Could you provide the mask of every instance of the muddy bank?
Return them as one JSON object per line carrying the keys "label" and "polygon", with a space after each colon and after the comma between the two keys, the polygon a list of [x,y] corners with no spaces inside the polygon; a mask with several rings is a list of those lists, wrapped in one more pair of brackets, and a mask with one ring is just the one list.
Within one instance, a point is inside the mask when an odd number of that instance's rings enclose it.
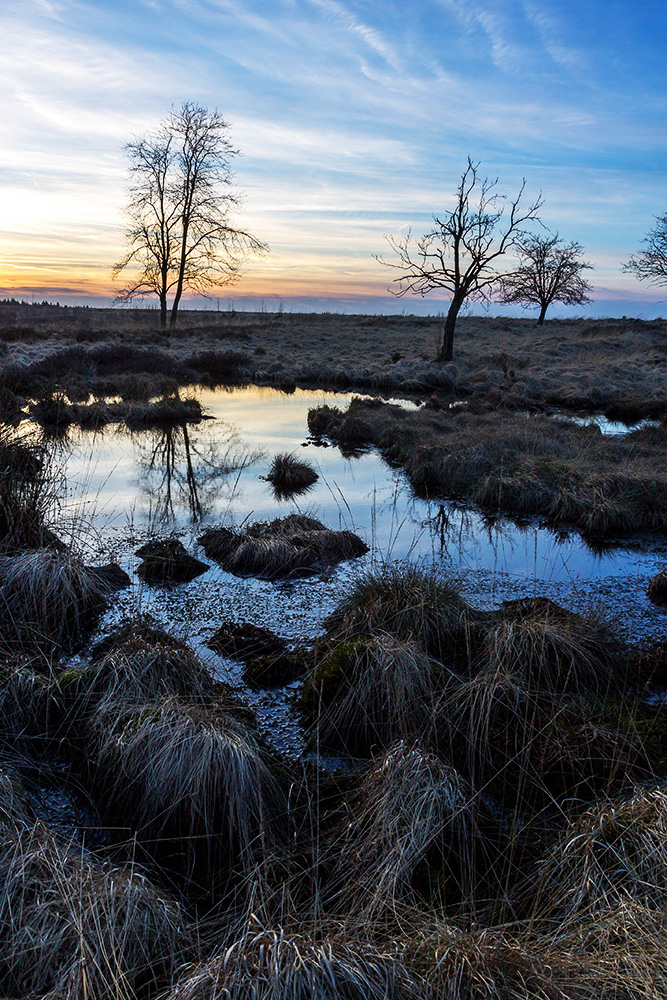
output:
{"label": "muddy bank", "polygon": [[444,366],[433,361],[442,326],[438,317],[184,312],[181,325],[167,334],[155,328],[155,314],[148,310],[106,310],[20,306],[0,303],[0,380],[10,391],[32,395],[57,386],[63,391],[79,387],[98,395],[158,394],[165,379],[182,386],[197,383],[212,385],[253,383],[281,387],[321,387],[428,398],[434,394],[443,400],[466,399],[481,409],[498,408],[539,410],[548,407],[605,412],[609,417],[631,421],[664,415],[667,404],[667,326],[664,321],[618,320],[549,320],[538,330],[531,319],[462,318],[457,327],[454,363]]}

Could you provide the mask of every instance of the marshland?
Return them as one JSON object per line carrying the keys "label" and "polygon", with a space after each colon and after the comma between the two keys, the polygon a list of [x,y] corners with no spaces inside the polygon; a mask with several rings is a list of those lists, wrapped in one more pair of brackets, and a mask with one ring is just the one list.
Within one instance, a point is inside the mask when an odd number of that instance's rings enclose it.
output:
{"label": "marshland", "polygon": [[151,310],[94,310],[1,303],[0,308],[0,982],[6,997],[201,998],[504,998],[664,997],[667,881],[667,647],[665,593],[667,506],[667,323],[632,320],[526,320],[463,317],[453,363],[433,361],[442,317],[190,312],[167,334]]}

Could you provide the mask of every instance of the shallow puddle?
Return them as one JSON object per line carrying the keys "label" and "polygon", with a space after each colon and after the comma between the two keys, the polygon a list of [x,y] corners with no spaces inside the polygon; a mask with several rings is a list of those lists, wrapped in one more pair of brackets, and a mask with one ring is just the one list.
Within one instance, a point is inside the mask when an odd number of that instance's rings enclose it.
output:
{"label": "shallow puddle", "polygon": [[[239,687],[241,667],[206,650],[205,642],[224,619],[251,620],[290,638],[315,636],[323,619],[361,570],[376,561],[410,558],[424,560],[461,577],[463,589],[474,603],[491,605],[515,596],[546,594],[570,606],[603,602],[620,625],[635,636],[664,628],[665,613],[652,607],[645,596],[647,582],[661,559],[657,552],[616,548],[597,554],[576,534],[565,537],[535,525],[521,527],[506,521],[491,527],[478,512],[416,499],[403,473],[389,468],[374,450],[345,458],[337,448],[308,440],[307,409],[326,403],[346,408],[351,395],[298,390],[289,395],[267,388],[246,387],[227,391],[202,391],[199,397],[210,420],[183,428],[131,432],[121,424],[96,432],[72,428],[66,437],[50,443],[54,458],[68,480],[60,521],[86,546],[88,557],[104,561],[113,558],[134,575],[136,548],[151,535],[177,533],[191,552],[205,559],[195,540],[203,525],[244,522],[277,517],[298,511],[317,517],[329,527],[354,530],[371,546],[367,557],[340,566],[326,578],[317,577],[280,584],[231,576],[214,566],[192,582],[162,589],[139,583],[121,594],[101,627],[108,631],[118,619],[139,609],[149,612],[168,629],[186,638],[213,665],[219,675]],[[310,460],[321,477],[310,491],[290,501],[277,499],[265,477],[274,454],[287,451]],[[275,691],[243,694],[257,709],[261,723],[277,744],[295,751],[303,749],[299,726],[285,709],[291,689]]]}

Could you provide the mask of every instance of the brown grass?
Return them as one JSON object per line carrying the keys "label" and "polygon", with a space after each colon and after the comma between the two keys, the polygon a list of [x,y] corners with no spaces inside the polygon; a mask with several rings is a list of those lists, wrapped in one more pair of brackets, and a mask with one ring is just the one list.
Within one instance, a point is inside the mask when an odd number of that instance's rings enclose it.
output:
{"label": "brown grass", "polygon": [[81,641],[94,615],[105,607],[113,589],[106,581],[87,569],[77,557],[67,552],[44,549],[37,549],[10,556],[0,556],[0,645],[10,652],[17,648],[51,648]]}
{"label": "brown grass", "polygon": [[667,476],[662,459],[667,441],[666,427],[644,427],[619,437],[603,436],[596,427],[582,427],[546,416],[502,411],[490,414],[462,410],[437,412],[423,408],[415,412],[356,398],[341,419],[322,419],[323,433],[343,443],[345,422],[368,410],[373,428],[371,440],[390,462],[403,467],[415,488],[421,495],[471,501],[492,515],[507,514],[517,517],[536,516],[557,527],[576,528],[590,536],[603,537],[649,530],[663,530],[667,525]]}
{"label": "brown grass", "polygon": [[191,968],[168,995],[168,1000],[316,1000],[412,1000],[420,995],[415,982],[404,967],[387,952],[351,941],[323,938],[319,940],[308,934],[290,933],[280,928],[261,928],[254,922],[247,932],[207,963]]}
{"label": "brown grass", "polygon": [[39,823],[0,835],[0,985],[5,996],[51,995],[80,1000],[127,1000],[154,995],[158,987],[168,985],[189,941],[188,927],[183,913],[175,901],[153,887],[138,869],[122,868],[95,860],[75,845],[58,842]]}
{"label": "brown grass", "polygon": [[339,644],[329,650],[306,679],[301,697],[301,707],[304,717],[311,727],[310,739],[313,746],[338,747],[353,753],[366,753],[374,746],[385,747],[396,740],[417,738],[432,717],[435,704],[450,675],[443,666],[430,660],[418,645],[378,632],[372,636]]}
{"label": "brown grass", "polygon": [[339,563],[365,554],[369,549],[360,538],[349,531],[335,531],[327,528],[321,522],[303,515],[291,515],[269,522],[256,522],[243,532],[223,527],[208,529],[198,540],[209,557],[219,562],[224,569],[236,575],[275,579],[305,576],[321,572]]}
{"label": "brown grass", "polygon": [[230,705],[195,703],[171,697],[136,706],[107,703],[94,720],[94,766],[107,808],[134,828],[140,841],[153,852],[182,859],[186,869],[192,871],[203,855],[210,868],[210,879],[221,865],[224,872],[239,864],[245,871],[277,849],[286,836],[286,805],[278,777],[269,765],[269,758],[241,715],[232,713]]}

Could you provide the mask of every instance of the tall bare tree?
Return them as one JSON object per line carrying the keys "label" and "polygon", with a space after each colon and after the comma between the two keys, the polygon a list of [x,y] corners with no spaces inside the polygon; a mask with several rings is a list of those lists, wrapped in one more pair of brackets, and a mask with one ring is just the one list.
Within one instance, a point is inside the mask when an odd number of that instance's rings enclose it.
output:
{"label": "tall bare tree", "polygon": [[524,225],[536,219],[542,203],[541,196],[524,208],[521,203],[526,183],[525,178],[515,198],[511,201],[496,191],[497,180],[481,179],[478,172],[480,165],[469,157],[456,193],[454,208],[442,217],[434,216],[435,227],[423,237],[415,240],[410,232],[404,238],[386,237],[390,246],[398,256],[397,262],[377,256],[378,261],[401,272],[389,288],[398,297],[410,292],[424,296],[435,288],[444,288],[452,294],[444,328],[442,341],[437,357],[441,362],[452,359],[455,325],[460,310],[466,299],[487,300],[501,275],[496,266],[499,258],[508,252],[524,234]]}
{"label": "tall bare tree", "polygon": [[536,325],[542,325],[548,308],[552,302],[557,301],[570,305],[582,304],[590,300],[591,285],[582,275],[583,271],[592,269],[593,265],[581,259],[584,250],[582,246],[574,241],[567,243],[557,234],[531,234],[524,237],[517,244],[519,262],[516,270],[505,275],[500,281],[500,302],[517,303],[526,306],[533,304],[541,307]]}
{"label": "tall bare tree", "polygon": [[232,187],[234,178],[229,164],[237,152],[229,138],[230,125],[220,113],[186,102],[148,135],[127,144],[125,149],[130,161],[130,185],[127,211],[126,254],[114,268],[114,277],[127,270],[132,277],[117,297],[125,301],[149,294],[158,295],[161,325],[166,326],[171,294],[170,325],[175,323],[184,290],[204,293],[211,287],[230,283],[238,278],[242,264],[249,254],[267,252],[266,245],[246,231],[232,225],[231,212],[238,207],[239,200]]}
{"label": "tall bare tree", "polygon": [[648,233],[643,241],[644,249],[630,256],[629,260],[623,264],[622,269],[627,272],[634,273],[638,279],[647,281],[653,285],[667,285],[667,213],[661,216],[656,216],[656,225]]}

